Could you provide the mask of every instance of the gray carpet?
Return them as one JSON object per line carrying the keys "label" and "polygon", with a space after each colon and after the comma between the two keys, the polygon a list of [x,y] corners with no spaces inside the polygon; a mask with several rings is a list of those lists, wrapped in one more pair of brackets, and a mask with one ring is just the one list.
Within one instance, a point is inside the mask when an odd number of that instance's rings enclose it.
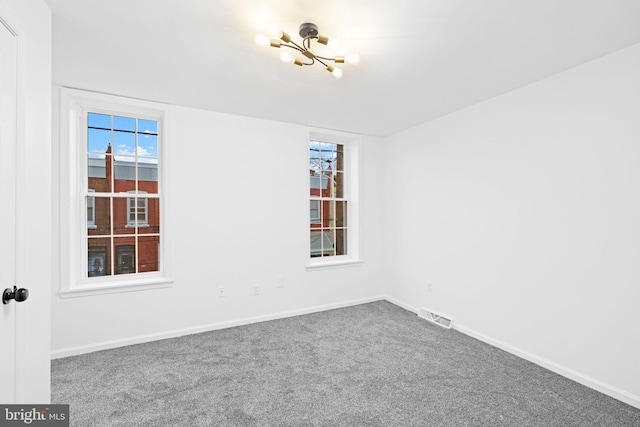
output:
{"label": "gray carpet", "polygon": [[233,328],[55,360],[52,364],[52,402],[71,404],[71,425],[85,427],[108,426],[413,426],[640,426],[640,410],[608,397],[519,358],[457,332],[432,325],[413,314],[387,302],[377,302],[353,307]]}

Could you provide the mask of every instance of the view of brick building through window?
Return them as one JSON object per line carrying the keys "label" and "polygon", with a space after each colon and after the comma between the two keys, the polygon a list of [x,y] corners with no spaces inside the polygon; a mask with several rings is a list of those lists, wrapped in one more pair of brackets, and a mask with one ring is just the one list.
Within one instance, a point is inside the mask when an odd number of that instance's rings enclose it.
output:
{"label": "view of brick building through window", "polygon": [[156,121],[92,113],[88,113],[87,132],[88,159],[86,204],[87,208],[87,277],[160,271],[160,201],[158,189],[158,125]]}
{"label": "view of brick building through window", "polygon": [[309,153],[310,165],[310,257],[327,257],[347,254],[347,202],[345,189],[344,148],[343,144],[310,141]]}

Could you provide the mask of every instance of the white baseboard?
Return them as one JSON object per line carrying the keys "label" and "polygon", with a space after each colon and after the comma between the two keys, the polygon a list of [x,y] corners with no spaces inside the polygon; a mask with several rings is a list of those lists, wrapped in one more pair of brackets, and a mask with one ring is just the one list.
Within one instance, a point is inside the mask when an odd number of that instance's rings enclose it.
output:
{"label": "white baseboard", "polygon": [[387,295],[384,299],[389,302],[406,310],[415,313],[417,316],[419,312],[419,308],[409,305],[394,298]]}
{"label": "white baseboard", "polygon": [[280,319],[341,308],[363,304],[382,300],[386,300],[384,296],[378,296],[337,303],[294,310],[266,315],[247,318],[211,324],[188,328],[168,331],[157,333],[98,343],[52,351],[51,355],[51,359],[56,359],[110,349],[149,342],[165,339],[200,333],[267,321]]}
{"label": "white baseboard", "polygon": [[[635,395],[590,377],[574,370],[537,356],[531,353],[505,343],[478,332],[470,328],[454,323],[452,328],[464,334],[501,349],[507,352],[545,368],[553,372],[570,379],[613,398],[640,409],[640,396]],[[409,311],[417,314],[419,309],[410,305],[404,303],[394,298],[386,297],[386,300]]]}
{"label": "white baseboard", "polygon": [[453,329],[508,352],[547,369],[551,371],[625,403],[640,409],[640,396],[634,395],[618,388],[551,361],[540,357],[523,350],[487,336],[474,330],[458,324],[454,324]]}

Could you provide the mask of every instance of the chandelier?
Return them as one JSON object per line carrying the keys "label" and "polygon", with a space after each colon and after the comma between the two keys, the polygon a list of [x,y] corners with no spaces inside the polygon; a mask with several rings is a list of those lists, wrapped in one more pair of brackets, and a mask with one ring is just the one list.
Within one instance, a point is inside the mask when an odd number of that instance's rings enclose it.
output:
{"label": "chandelier", "polygon": [[[360,58],[358,54],[351,54],[343,56],[335,56],[333,57],[321,56],[312,50],[312,41],[332,47],[328,37],[320,34],[316,25],[312,23],[302,23],[299,28],[299,34],[302,39],[301,45],[291,40],[291,36],[283,31],[272,28],[267,30],[271,38],[261,34],[256,36],[255,40],[258,45],[275,47],[279,49],[283,47],[290,48],[302,54],[298,58],[287,51],[281,51],[280,57],[283,62],[294,64],[300,66],[318,63],[322,65],[337,78],[341,78],[343,73],[341,69],[331,64],[340,64],[345,63],[356,64],[360,62]],[[321,52],[316,45],[313,49],[317,52]]]}

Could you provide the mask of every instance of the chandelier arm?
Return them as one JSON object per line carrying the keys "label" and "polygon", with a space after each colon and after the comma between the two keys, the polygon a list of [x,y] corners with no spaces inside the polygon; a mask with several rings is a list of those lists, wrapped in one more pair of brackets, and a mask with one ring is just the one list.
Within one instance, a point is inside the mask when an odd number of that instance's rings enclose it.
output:
{"label": "chandelier arm", "polygon": [[335,63],[335,58],[331,58],[325,57],[317,56],[315,57],[326,61],[334,61]]}
{"label": "chandelier arm", "polygon": [[295,45],[297,47],[302,51],[305,50],[304,45],[304,43],[302,47],[295,43],[296,42],[291,41],[291,43]]}
{"label": "chandelier arm", "polygon": [[325,59],[326,58],[321,58],[316,56],[315,59],[316,60],[321,64],[325,66],[326,68],[328,65],[326,63],[321,60],[321,59]]}
{"label": "chandelier arm", "polygon": [[291,48],[297,50],[297,51],[302,52],[305,50],[296,44],[292,42],[289,42],[294,44],[294,46],[287,44],[281,44],[281,46]]}
{"label": "chandelier arm", "polygon": [[313,39],[317,39],[317,37],[315,36],[308,36],[303,39],[303,47],[306,41],[306,49],[310,50],[311,48],[311,40]]}
{"label": "chandelier arm", "polygon": [[[287,47],[298,51],[302,53],[305,49],[300,48],[298,45],[293,46],[286,44],[282,44],[281,46]],[[315,62],[313,58],[311,58],[311,62],[305,62],[301,64],[303,65],[313,65]]]}

